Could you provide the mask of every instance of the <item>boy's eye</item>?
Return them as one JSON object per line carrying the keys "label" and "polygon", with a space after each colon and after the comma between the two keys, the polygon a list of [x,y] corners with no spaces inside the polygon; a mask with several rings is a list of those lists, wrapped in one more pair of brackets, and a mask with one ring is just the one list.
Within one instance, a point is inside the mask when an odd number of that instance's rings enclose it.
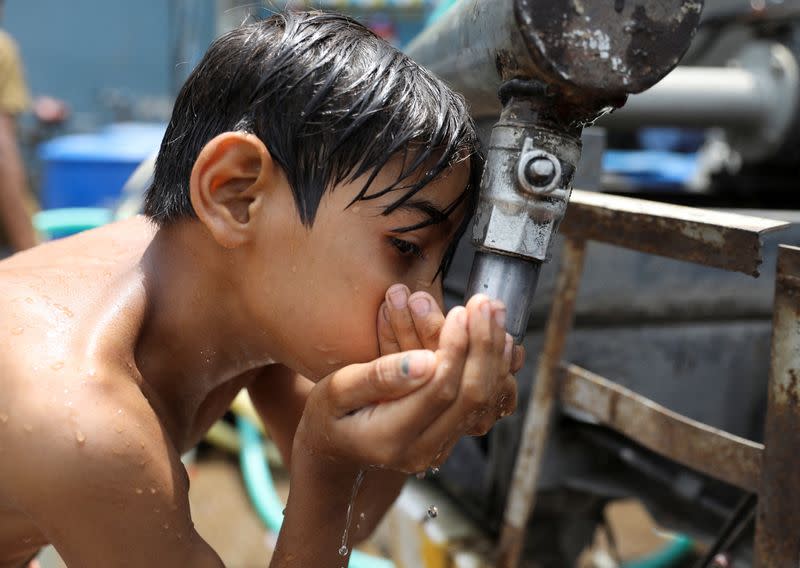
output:
{"label": "boy's eye", "polygon": [[422,249],[414,243],[394,237],[390,237],[390,242],[398,251],[402,256],[414,256],[420,259],[424,259],[424,255]]}

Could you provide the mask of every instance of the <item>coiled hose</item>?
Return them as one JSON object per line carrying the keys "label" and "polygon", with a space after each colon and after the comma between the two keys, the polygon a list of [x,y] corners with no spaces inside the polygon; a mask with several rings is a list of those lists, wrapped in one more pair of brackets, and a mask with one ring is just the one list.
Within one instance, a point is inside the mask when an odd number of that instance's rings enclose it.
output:
{"label": "coiled hose", "polygon": [[[256,511],[263,523],[274,533],[278,535],[283,519],[283,510],[284,506],[277,494],[270,471],[265,460],[259,431],[250,421],[237,415],[237,427],[241,441],[240,462],[246,489]],[[349,567],[354,568],[394,568],[394,563],[388,560],[365,554],[356,550],[351,553]]]}

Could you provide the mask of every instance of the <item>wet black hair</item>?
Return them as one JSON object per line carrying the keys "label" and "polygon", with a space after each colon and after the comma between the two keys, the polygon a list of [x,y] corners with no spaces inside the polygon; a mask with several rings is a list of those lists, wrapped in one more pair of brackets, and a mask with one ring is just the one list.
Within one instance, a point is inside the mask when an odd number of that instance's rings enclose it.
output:
{"label": "wet black hair", "polygon": [[[470,160],[470,180],[461,196],[443,211],[428,211],[430,220],[398,231],[415,229],[443,221],[464,201],[468,211],[458,232],[459,238],[474,210],[482,161],[475,129],[463,98],[446,86],[443,82],[352,18],[330,12],[289,12],[238,27],[214,41],[179,93],[157,158],[153,182],[145,198],[145,214],[161,226],[195,215],[189,196],[189,180],[195,160],[206,143],[225,131],[246,131],[258,135],[287,176],[301,221],[311,227],[323,193],[337,185],[366,175],[367,182],[353,202],[375,198],[396,190],[398,197],[382,211],[385,216],[403,205],[417,192],[461,160]],[[389,187],[374,188],[372,183],[379,170],[396,158],[402,165],[399,176]],[[455,246],[454,242],[439,270],[446,271]]]}

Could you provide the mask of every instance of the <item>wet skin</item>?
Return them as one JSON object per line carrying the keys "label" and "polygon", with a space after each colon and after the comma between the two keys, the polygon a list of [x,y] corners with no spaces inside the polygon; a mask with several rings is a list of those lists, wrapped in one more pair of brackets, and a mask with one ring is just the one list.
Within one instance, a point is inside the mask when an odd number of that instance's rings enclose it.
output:
{"label": "wet skin", "polygon": [[[503,307],[479,297],[443,318],[441,282],[434,277],[458,220],[401,235],[393,230],[426,219],[413,204],[386,217],[379,214],[396,195],[348,206],[363,180],[343,185],[325,196],[311,230],[299,221],[286,178],[255,137],[230,132],[207,144],[192,171],[191,198],[199,218],[158,230],[141,217],[38,247],[0,262],[0,568],[15,567],[46,543],[54,543],[68,563],[76,565],[221,566],[220,560],[193,530],[187,500],[188,481],[178,455],[194,445],[242,388],[247,388],[292,471],[293,491],[274,567],[288,564],[298,543],[317,538],[321,553],[309,545],[308,562],[317,562],[340,533],[328,535],[307,521],[314,505],[339,510],[355,471],[375,465],[404,473],[443,460],[459,435],[485,432],[500,415],[513,411],[516,393],[510,371],[521,366],[521,353],[509,351],[501,324]],[[355,539],[365,536],[397,493],[404,476],[392,471],[370,471],[360,495],[369,519]],[[462,192],[468,171],[461,164],[416,197],[442,210]],[[426,375],[397,382],[408,362],[395,352],[425,349],[435,363]],[[418,444],[387,453],[382,435],[413,435]],[[421,301],[430,307],[425,315],[411,309]],[[393,171],[381,172],[377,183],[393,180]],[[387,289],[406,301],[388,303]]]}

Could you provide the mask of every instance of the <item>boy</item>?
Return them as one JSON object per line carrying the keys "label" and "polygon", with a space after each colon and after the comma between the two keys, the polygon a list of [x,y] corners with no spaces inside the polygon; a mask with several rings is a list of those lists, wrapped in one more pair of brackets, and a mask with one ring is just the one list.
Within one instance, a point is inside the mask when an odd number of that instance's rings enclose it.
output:
{"label": "boy", "polygon": [[347,561],[338,555],[351,488],[360,470],[368,470],[354,510],[365,517],[352,540],[366,537],[399,491],[405,475],[442,462],[460,435],[482,433],[516,406],[512,370],[521,364],[503,327],[504,306],[480,296],[443,317],[441,277],[471,211],[478,172],[474,131],[462,100],[426,72],[352,20],[334,14],[304,13],[273,18],[235,30],[215,42],[179,94],[146,200],[146,215],[33,249],[0,264],[0,292],[4,339],[0,342],[0,567],[19,567],[50,541],[70,566],[219,567],[222,561],[193,530],[187,502],[187,481],[179,458],[223,412],[240,389],[247,388],[290,469],[292,488],[271,566],[339,566]]}

